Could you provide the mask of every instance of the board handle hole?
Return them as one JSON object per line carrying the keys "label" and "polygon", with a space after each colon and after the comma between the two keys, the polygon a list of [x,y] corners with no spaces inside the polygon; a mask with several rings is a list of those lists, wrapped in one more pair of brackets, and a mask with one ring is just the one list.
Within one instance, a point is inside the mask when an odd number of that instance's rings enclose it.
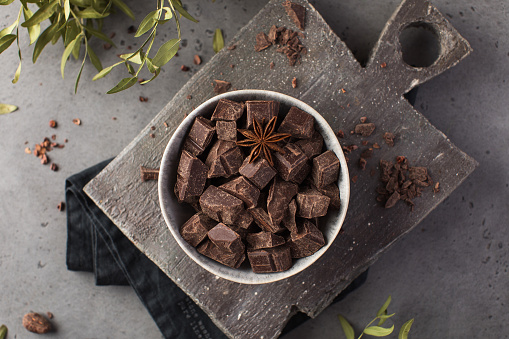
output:
{"label": "board handle hole", "polygon": [[424,22],[415,22],[406,26],[400,33],[399,40],[401,47],[403,61],[407,64],[413,67],[430,67],[439,57],[441,52],[440,37],[435,28],[431,24]]}

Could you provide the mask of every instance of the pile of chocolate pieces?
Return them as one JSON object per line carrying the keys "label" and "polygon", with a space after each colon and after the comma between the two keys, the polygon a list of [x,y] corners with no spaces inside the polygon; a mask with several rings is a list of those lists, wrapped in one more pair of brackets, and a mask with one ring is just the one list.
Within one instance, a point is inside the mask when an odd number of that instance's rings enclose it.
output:
{"label": "pile of chocolate pieces", "polygon": [[[258,273],[282,272],[292,267],[292,259],[310,256],[326,244],[318,223],[318,218],[325,216],[329,208],[339,209],[340,203],[338,180],[340,165],[339,160],[333,151],[323,151],[323,137],[315,129],[313,116],[293,106],[278,127],[275,121],[279,114],[279,103],[275,101],[255,101],[237,102],[221,98],[210,118],[196,117],[184,143],[177,172],[177,179],[174,191],[179,201],[191,204],[197,212],[180,229],[181,236],[201,254],[232,268],[239,268],[247,256],[253,272]],[[255,135],[254,131],[263,132],[266,144],[277,127],[278,136],[286,135],[285,140],[274,143],[267,150],[276,150],[267,155],[260,151],[256,157],[252,152],[246,156],[241,148],[247,144],[242,142],[242,135]],[[273,122],[273,129],[268,131],[267,127],[269,121]]]}

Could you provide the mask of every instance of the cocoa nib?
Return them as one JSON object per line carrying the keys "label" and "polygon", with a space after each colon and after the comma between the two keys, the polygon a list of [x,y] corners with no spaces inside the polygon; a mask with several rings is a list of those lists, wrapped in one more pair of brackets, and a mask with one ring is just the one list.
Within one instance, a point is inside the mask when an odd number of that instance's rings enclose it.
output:
{"label": "cocoa nib", "polygon": [[394,134],[389,132],[385,132],[383,136],[383,138],[387,145],[390,145],[388,146],[392,147],[394,146],[394,142],[395,136]]}
{"label": "cocoa nib", "polygon": [[48,319],[40,314],[33,312],[25,314],[22,321],[23,326],[29,331],[34,333],[41,334],[47,333],[52,330],[52,326]]}
{"label": "cocoa nib", "polygon": [[305,22],[306,8],[298,4],[290,2],[288,0],[283,3],[283,7],[284,7],[289,17],[290,17],[300,30],[304,30],[305,26]]}
{"label": "cocoa nib", "polygon": [[202,61],[199,55],[195,55],[193,59],[193,63],[196,65],[200,65],[202,62]]}
{"label": "cocoa nib", "polygon": [[414,204],[413,199],[422,195],[422,190],[426,187],[430,186],[434,188],[434,193],[437,193],[438,185],[434,185],[433,181],[425,167],[410,167],[407,158],[402,156],[398,156],[395,163],[383,160],[380,160],[380,177],[381,185],[375,190],[379,194],[377,200],[384,204],[385,209],[394,207],[399,200],[406,202],[413,210]]}
{"label": "cocoa nib", "polygon": [[231,83],[226,81],[218,80],[214,80],[215,83],[211,84],[214,86],[214,93],[219,94],[226,93],[231,87]]}
{"label": "cocoa nib", "polygon": [[277,27],[274,25],[270,28],[268,37],[264,32],[260,32],[256,37],[256,41],[255,50],[259,52],[273,45],[277,45],[278,47],[277,52],[285,54],[289,61],[290,66],[294,66],[296,63],[300,63],[301,55],[305,55],[307,53],[307,49],[301,44],[299,37],[304,37],[304,35],[284,27]]}

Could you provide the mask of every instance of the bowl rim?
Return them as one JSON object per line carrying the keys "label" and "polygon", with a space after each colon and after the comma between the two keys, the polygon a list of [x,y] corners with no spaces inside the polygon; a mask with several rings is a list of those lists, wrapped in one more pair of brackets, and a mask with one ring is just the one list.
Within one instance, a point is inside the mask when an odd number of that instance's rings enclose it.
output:
{"label": "bowl rim", "polygon": [[[158,183],[158,192],[160,208],[167,226],[182,250],[196,263],[204,269],[217,276],[227,280],[243,284],[264,284],[279,281],[290,277],[303,271],[317,261],[335,241],[343,225],[348,208],[350,197],[350,183],[348,167],[340,143],[332,129],[324,117],[309,105],[298,99],[282,93],[266,90],[247,89],[229,92],[212,97],[198,106],[184,119],[180,123],[173,133],[165,148],[161,162]],[[179,233],[180,225],[174,223],[169,211],[166,210],[165,193],[170,191],[170,200],[173,190],[168,187],[168,176],[169,166],[163,166],[168,163],[174,147],[178,147],[176,154],[180,153],[181,146],[193,120],[198,116],[204,115],[203,110],[221,99],[234,99],[239,96],[253,96],[272,97],[264,100],[275,100],[291,106],[297,107],[312,115],[316,122],[315,127],[319,127],[325,143],[326,133],[328,142],[332,143],[335,147],[327,147],[335,152],[340,162],[340,178],[337,183],[340,189],[341,205],[336,223],[338,228],[334,232],[332,238],[318,251],[312,255],[298,260],[305,260],[305,264],[294,265],[288,270],[283,272],[258,274],[250,271],[244,275],[240,274],[241,270],[231,268],[216,262],[209,258],[197,252],[195,248],[188,244]],[[231,271],[237,274],[227,274]]]}

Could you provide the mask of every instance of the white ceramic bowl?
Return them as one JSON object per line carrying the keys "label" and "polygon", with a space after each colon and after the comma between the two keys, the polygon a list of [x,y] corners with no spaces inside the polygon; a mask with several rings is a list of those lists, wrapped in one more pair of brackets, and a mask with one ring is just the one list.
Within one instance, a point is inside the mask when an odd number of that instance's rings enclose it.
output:
{"label": "white ceramic bowl", "polygon": [[[321,115],[308,105],[299,100],[284,94],[262,90],[240,90],[219,95],[208,100],[195,109],[192,113],[187,116],[175,131],[166,148],[161,162],[158,186],[160,206],[165,220],[176,241],[189,257],[206,270],[222,278],[232,281],[245,284],[264,284],[284,279],[294,275],[304,270],[312,264],[327,251],[340,231],[346,215],[350,194],[349,175],[346,161],[341,147],[333,131],[327,122]],[[294,260],[292,268],[284,272],[261,274],[254,274],[248,264],[247,255],[245,263],[238,269],[233,269],[223,265],[199,253],[180,236],[179,229],[195,212],[192,207],[186,204],[179,204],[173,190],[176,180],[176,175],[181,147],[194,120],[198,116],[210,117],[218,101],[223,98],[236,101],[257,100],[274,100],[280,103],[280,122],[290,107],[294,106],[312,115],[315,119],[315,128],[322,134],[326,148],[335,152],[340,161],[340,172],[338,184],[341,198],[341,206],[339,210],[330,209],[325,217],[320,218],[320,223],[319,227],[324,234],[326,245],[311,256]]]}

